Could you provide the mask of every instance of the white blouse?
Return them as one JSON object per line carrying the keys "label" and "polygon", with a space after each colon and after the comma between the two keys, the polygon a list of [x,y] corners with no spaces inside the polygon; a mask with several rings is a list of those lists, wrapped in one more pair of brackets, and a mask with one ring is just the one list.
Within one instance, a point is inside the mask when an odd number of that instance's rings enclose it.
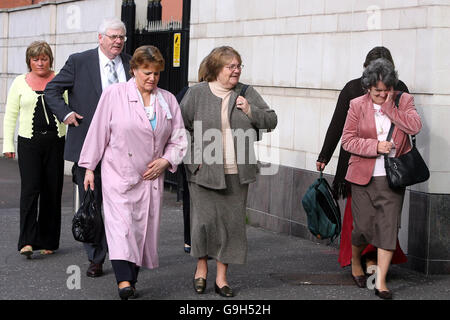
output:
{"label": "white blouse", "polygon": [[[386,141],[391,125],[391,120],[381,111],[381,105],[373,104],[375,116],[375,121],[378,141]],[[373,176],[386,176],[386,173],[384,163],[384,155],[379,155],[376,160],[374,169]],[[390,152],[388,156],[393,158],[395,155],[395,144]],[[391,137],[391,142],[393,141]]]}

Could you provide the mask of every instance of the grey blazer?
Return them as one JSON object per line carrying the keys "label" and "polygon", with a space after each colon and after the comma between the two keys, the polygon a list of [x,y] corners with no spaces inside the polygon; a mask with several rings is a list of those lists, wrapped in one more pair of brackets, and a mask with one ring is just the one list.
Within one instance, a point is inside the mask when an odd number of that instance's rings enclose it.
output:
{"label": "grey blazer", "polygon": [[[189,88],[180,105],[186,130],[190,138],[188,152],[184,160],[187,170],[187,180],[211,189],[226,189],[223,159],[221,128],[221,110],[222,100],[212,93],[207,82],[202,82]],[[256,129],[271,130],[277,126],[277,115],[266,103],[253,87],[249,87],[246,92],[245,97],[249,102],[251,110],[251,118],[235,106],[236,100],[243,85],[238,83],[231,94],[228,109],[228,114],[231,128],[233,132],[235,152],[237,159],[238,172],[241,185],[256,181],[257,166],[253,143],[257,140]]]}
{"label": "grey blazer", "polygon": [[[98,48],[94,48],[80,53],[71,54],[63,67],[53,80],[47,84],[45,91],[45,98],[48,106],[58,119],[62,122],[66,115],[72,111],[74,111],[84,117],[78,127],[68,126],[64,155],[65,160],[74,162],[78,162],[80,153],[90,124],[102,92],[100,69],[99,63]],[[132,58],[127,54],[121,53],[121,57],[127,79],[131,78],[128,72],[130,68],[129,61]],[[67,105],[61,96],[65,90],[68,90],[69,105]]]}

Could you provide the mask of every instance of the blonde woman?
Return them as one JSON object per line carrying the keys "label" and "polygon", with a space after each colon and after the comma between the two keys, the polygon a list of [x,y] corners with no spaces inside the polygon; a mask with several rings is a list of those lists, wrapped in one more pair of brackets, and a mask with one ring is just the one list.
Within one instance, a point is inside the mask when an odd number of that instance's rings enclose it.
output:
{"label": "blonde woman", "polygon": [[61,200],[63,183],[64,165],[63,157],[65,138],[65,125],[60,123],[52,113],[47,106],[44,91],[47,83],[52,80],[56,73],[52,70],[53,56],[50,46],[44,41],[35,41],[26,49],[26,61],[29,72],[16,77],[9,90],[5,111],[3,153],[5,157],[14,159],[16,155],[14,140],[17,118],[19,118],[19,125],[17,146],[18,160],[21,179],[20,212],[20,232],[18,244],[18,250],[29,259],[34,251],[41,249],[41,254],[51,254],[59,248],[61,217]]}

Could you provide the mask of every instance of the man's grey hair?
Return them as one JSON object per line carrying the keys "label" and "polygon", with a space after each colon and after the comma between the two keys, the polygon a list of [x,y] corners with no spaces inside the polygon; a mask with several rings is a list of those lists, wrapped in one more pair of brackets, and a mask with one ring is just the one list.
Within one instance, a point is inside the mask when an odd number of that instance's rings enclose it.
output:
{"label": "man's grey hair", "polygon": [[126,34],[126,27],[124,23],[119,19],[115,17],[111,17],[113,18],[104,18],[98,29],[98,33],[101,34],[106,34],[107,30],[110,29],[121,29],[125,32],[123,33]]}
{"label": "man's grey hair", "polygon": [[395,69],[393,64],[388,60],[383,58],[379,58],[371,62],[366,68],[363,73],[361,81],[363,89],[368,89],[372,87],[377,85],[378,81],[381,81],[387,88],[391,88],[395,87],[398,81],[398,75]]}

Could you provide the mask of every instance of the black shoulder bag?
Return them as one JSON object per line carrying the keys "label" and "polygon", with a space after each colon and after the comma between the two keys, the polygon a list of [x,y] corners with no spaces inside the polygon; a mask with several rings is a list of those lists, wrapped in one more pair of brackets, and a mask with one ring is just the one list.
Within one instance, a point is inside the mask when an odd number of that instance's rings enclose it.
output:
{"label": "black shoulder bag", "polygon": [[[408,186],[423,182],[429,179],[430,174],[428,168],[416,147],[416,140],[415,135],[411,135],[412,143],[412,148],[409,152],[398,157],[390,157],[386,154],[384,154],[385,168],[389,186],[394,189]],[[386,141],[390,141],[395,126],[392,122]],[[396,98],[395,103],[396,107],[398,108],[400,97],[402,93],[399,93]]]}

